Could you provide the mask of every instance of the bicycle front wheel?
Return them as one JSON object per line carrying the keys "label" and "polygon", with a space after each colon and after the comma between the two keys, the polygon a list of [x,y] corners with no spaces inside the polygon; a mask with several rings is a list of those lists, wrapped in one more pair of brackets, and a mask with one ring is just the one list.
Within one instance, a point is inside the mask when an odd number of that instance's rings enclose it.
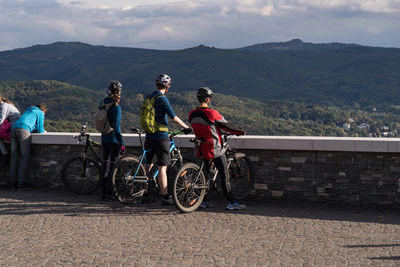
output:
{"label": "bicycle front wheel", "polygon": [[101,185],[101,167],[97,162],[90,158],[74,157],[67,161],[64,165],[62,170],[62,174],[61,178],[64,185],[67,189],[77,194],[89,194],[95,192]]}
{"label": "bicycle front wheel", "polygon": [[253,178],[252,169],[250,164],[250,160],[242,153],[235,153],[235,155],[228,158],[228,166],[230,177],[231,189],[233,197],[237,200],[241,200],[248,196],[249,193],[253,184]]}
{"label": "bicycle front wheel", "polygon": [[181,156],[175,155],[175,156],[171,158],[171,165],[168,166],[167,170],[168,188],[169,192],[172,192],[172,188],[174,181],[175,178],[178,172],[182,167],[185,164],[183,163],[192,162],[186,158],[184,158]]}
{"label": "bicycle front wheel", "polygon": [[[134,156],[125,156],[120,159],[114,168],[112,177],[112,181],[113,191],[115,196],[120,203],[127,204],[131,203],[143,196],[144,191],[145,192],[147,183],[145,178],[146,176],[146,171],[144,166],[140,162],[138,158]],[[136,179],[136,177],[141,177],[140,179]]]}
{"label": "bicycle front wheel", "polygon": [[208,187],[204,173],[201,171],[199,166],[193,163],[186,163],[178,172],[175,179],[173,183],[172,194],[174,202],[176,206],[180,211],[185,213],[195,211],[200,205],[204,198],[206,191]]}

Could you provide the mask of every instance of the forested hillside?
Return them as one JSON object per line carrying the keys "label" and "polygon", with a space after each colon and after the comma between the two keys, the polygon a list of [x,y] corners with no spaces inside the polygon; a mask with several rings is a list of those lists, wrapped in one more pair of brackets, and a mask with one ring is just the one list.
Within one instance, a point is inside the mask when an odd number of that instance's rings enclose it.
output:
{"label": "forested hillside", "polygon": [[157,74],[167,73],[173,77],[173,86],[171,92],[193,91],[200,86],[210,86],[216,93],[266,101],[277,100],[338,107],[357,105],[362,109],[379,108],[383,105],[396,105],[400,103],[400,49],[369,47],[351,44],[316,44],[306,43],[299,40],[293,40],[289,42],[260,44],[238,49],[220,49],[202,46],[174,51],[168,51],[97,46],[80,43],[58,43],[0,52],[0,81],[56,80],[101,91],[105,88],[109,80],[119,80],[123,83],[125,92],[136,93],[144,93],[154,88],[154,79]]}
{"label": "forested hillside", "polygon": [[[217,109],[230,121],[243,127],[250,134],[273,135],[302,135],[345,136],[378,136],[385,132],[392,132],[395,136],[399,127],[400,116],[396,106],[389,106],[384,110],[363,110],[358,107],[341,106],[341,108],[274,100],[268,101],[261,101],[251,98],[240,98],[235,96],[216,93],[212,105]],[[49,110],[46,114],[45,128],[49,131],[75,132],[79,130],[81,125],[86,121],[92,126],[92,118],[97,106],[105,95],[105,90],[99,91],[54,81],[33,81],[29,82],[0,82],[0,94],[12,100],[21,111],[25,110],[28,106],[42,101],[48,104]],[[144,97],[143,93],[136,93],[123,91],[121,105],[123,111],[122,130],[127,133],[132,126],[139,126],[138,112]],[[178,116],[187,121],[188,112],[196,105],[195,91],[188,92],[168,92],[168,97]],[[347,132],[343,128],[343,124],[346,120],[351,125]],[[368,124],[368,129],[359,126],[363,123]],[[90,131],[96,131],[91,127]]]}

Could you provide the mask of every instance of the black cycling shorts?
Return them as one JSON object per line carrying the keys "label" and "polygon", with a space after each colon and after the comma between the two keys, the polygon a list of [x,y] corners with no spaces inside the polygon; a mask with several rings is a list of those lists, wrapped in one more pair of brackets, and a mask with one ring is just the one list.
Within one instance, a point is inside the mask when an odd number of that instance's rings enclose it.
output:
{"label": "black cycling shorts", "polygon": [[152,149],[146,153],[146,164],[151,164],[153,161],[154,156],[156,155],[157,159],[157,165],[160,166],[167,166],[171,164],[170,154],[169,152],[170,148],[169,141],[168,139],[162,140],[158,140],[146,139],[145,142],[145,150],[147,150]]}

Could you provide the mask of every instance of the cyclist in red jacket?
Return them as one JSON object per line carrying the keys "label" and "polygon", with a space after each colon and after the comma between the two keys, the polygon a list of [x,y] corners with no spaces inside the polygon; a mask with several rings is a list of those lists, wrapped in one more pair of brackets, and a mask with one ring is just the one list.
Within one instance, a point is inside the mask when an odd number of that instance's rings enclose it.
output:
{"label": "cyclist in red jacket", "polygon": [[[227,209],[245,209],[246,206],[234,200],[231,190],[227,161],[223,147],[223,142],[221,134],[221,130],[237,135],[245,135],[244,131],[235,127],[231,124],[216,110],[210,108],[210,105],[213,94],[212,90],[207,87],[202,87],[197,90],[198,107],[190,112],[189,117],[189,121],[197,138],[201,140],[201,144],[197,151],[197,156],[204,159],[206,163],[206,166],[210,166],[212,160],[220,174],[222,187],[228,202]],[[210,203],[206,200],[199,207],[211,207]]]}

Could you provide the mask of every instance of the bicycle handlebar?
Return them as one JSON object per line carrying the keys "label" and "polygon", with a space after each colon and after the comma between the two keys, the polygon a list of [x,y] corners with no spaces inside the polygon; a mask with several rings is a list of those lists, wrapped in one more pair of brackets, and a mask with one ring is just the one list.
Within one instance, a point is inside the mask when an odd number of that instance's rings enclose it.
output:
{"label": "bicycle handlebar", "polygon": [[142,130],[138,128],[134,127],[132,127],[131,130],[133,132],[135,132],[139,134],[145,134],[145,131]]}
{"label": "bicycle handlebar", "polygon": [[[188,132],[189,133],[185,133],[186,129],[181,129],[177,131],[168,131],[168,134],[172,136],[175,136],[183,133],[186,134],[190,133]],[[135,132],[139,134],[143,134],[147,133],[145,131],[135,127],[132,127],[131,130],[133,132]],[[189,127],[190,131],[191,133],[191,130]]]}
{"label": "bicycle handlebar", "polygon": [[[222,137],[224,142],[227,142],[228,137],[231,136],[235,135],[236,134],[226,133],[222,133]],[[193,143],[197,143],[197,144],[201,143],[202,139],[196,138],[188,140]]]}
{"label": "bicycle handlebar", "polygon": [[84,122],[86,123],[82,125],[80,134],[83,135],[87,134],[86,133],[88,122]]}

